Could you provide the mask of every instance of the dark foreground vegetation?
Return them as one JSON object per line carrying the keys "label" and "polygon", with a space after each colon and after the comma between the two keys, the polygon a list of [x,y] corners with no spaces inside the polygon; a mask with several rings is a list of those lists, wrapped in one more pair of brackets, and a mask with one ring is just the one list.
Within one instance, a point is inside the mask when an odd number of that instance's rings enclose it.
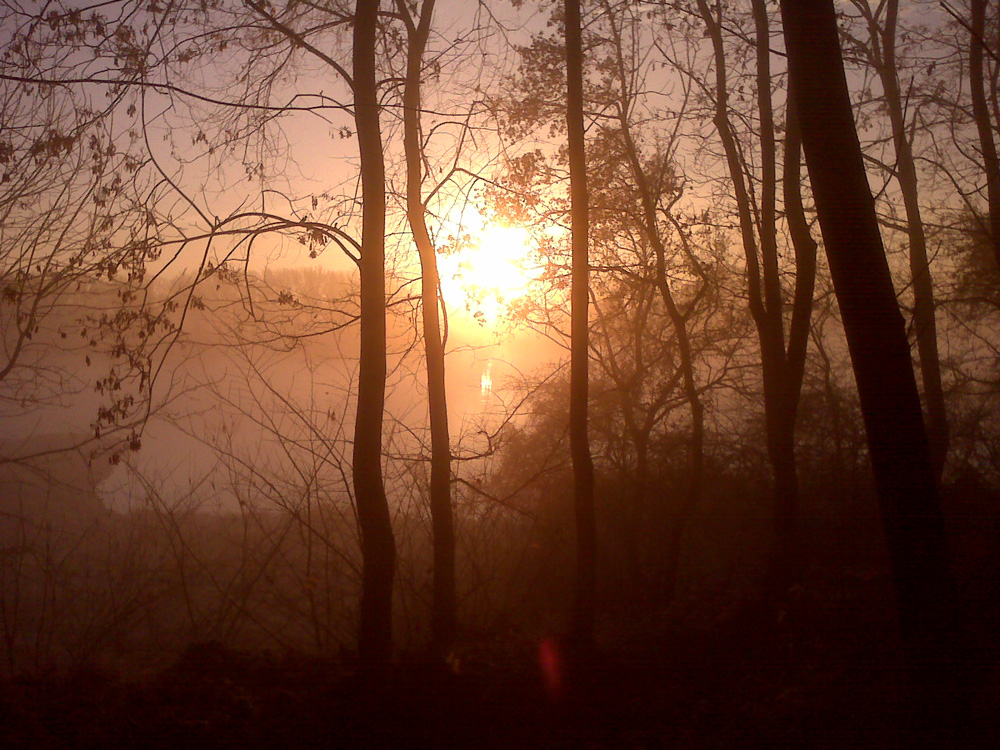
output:
{"label": "dark foreground vegetation", "polygon": [[176,665],[155,676],[132,682],[107,673],[84,671],[62,678],[7,681],[2,690],[10,747],[152,746],[297,747],[324,744],[339,747],[733,747],[791,745],[815,747],[891,747],[897,745],[900,714],[898,663],[886,654],[885,622],[870,622],[872,635],[861,642],[833,629],[821,635],[786,632],[753,639],[752,620],[737,617],[709,638],[701,634],[648,637],[630,650],[607,651],[567,672],[562,695],[547,690],[533,642],[517,642],[466,656],[457,674],[440,666],[402,661],[384,674],[384,686],[366,686],[346,663],[293,655],[246,655],[210,643],[192,647]]}
{"label": "dark foreground vegetation", "polygon": [[[889,570],[876,533],[854,518],[844,524],[838,540],[826,520],[823,534],[811,537],[808,573],[779,610],[763,605],[754,586],[737,584],[736,570],[707,586],[708,571],[685,568],[677,599],[659,613],[623,602],[625,592],[606,592],[601,604],[620,606],[597,620],[595,649],[579,654],[564,640],[509,612],[506,627],[464,634],[448,661],[431,660],[417,647],[377,674],[362,673],[351,650],[324,656],[309,648],[232,646],[213,640],[186,644],[179,638],[144,644],[147,658],[142,658],[135,639],[130,655],[116,651],[113,641],[129,641],[124,631],[74,665],[27,671],[0,682],[0,715],[5,747],[309,747],[695,747],[907,747],[906,688]],[[956,551],[955,571],[963,604],[963,663],[952,665],[969,679],[969,700],[953,708],[966,747],[991,747],[1000,730],[994,710],[1000,695],[1000,604],[994,584],[998,561],[996,497],[980,488],[955,486],[946,494],[950,537]],[[687,558],[716,554],[736,564],[731,552],[687,549]],[[852,565],[841,562],[844,541],[856,539]],[[527,610],[545,612],[546,601],[533,601]],[[755,534],[746,517],[741,532]]]}
{"label": "dark foreground vegetation", "polygon": [[[362,680],[349,661],[287,654],[236,652],[215,643],[192,645],[174,665],[154,675],[128,677],[98,670],[81,670],[62,677],[9,679],[1,686],[6,747],[306,747],[320,744],[337,747],[847,747],[899,747],[904,710],[903,685],[884,578],[808,593],[779,623],[762,622],[748,609],[715,619],[703,614],[698,622],[655,626],[638,622],[585,660],[562,662],[561,683],[546,678],[550,642],[515,638],[464,651],[454,668],[403,658],[384,674]],[[997,730],[993,714],[999,682],[995,667],[982,665],[975,675],[976,699],[971,708],[981,721],[969,746],[990,746]]]}
{"label": "dark foreground vegetation", "polygon": [[996,0],[712,0],[678,1],[159,0],[0,0],[0,738],[2,746],[817,746],[1000,747],[993,710],[1000,700],[1000,294],[1000,62]]}

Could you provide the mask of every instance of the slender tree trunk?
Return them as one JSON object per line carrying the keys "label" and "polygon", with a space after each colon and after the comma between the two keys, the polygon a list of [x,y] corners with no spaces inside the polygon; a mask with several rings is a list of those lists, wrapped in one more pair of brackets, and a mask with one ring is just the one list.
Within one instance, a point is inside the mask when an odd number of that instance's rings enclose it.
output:
{"label": "slender tree trunk", "polygon": [[677,306],[667,280],[665,247],[657,230],[651,191],[638,159],[638,154],[628,129],[625,128],[626,145],[643,200],[647,229],[656,257],[655,281],[676,336],[684,394],[691,413],[691,436],[689,444],[689,479],[684,498],[672,522],[663,533],[663,565],[658,594],[663,604],[669,604],[675,598],[681,547],[686,530],[703,493],[704,479],[704,407],[695,378],[693,354],[685,316]]}
{"label": "slender tree trunk", "polygon": [[993,136],[993,123],[990,116],[984,83],[984,67],[983,52],[986,42],[985,20],[988,0],[970,0],[971,15],[969,59],[970,73],[970,89],[973,111],[979,137],[983,163],[987,179],[987,191],[989,214],[989,231],[996,261],[1000,266],[1000,162]]}
{"label": "slender tree trunk", "polygon": [[574,498],[577,534],[577,568],[571,624],[571,637],[579,643],[586,644],[592,640],[595,603],[597,546],[594,501],[594,473],[588,438],[589,276],[588,242],[589,224],[583,112],[583,61],[580,0],[565,0],[567,79],[567,119],[571,188],[572,265],[571,322],[570,440],[574,480]]}
{"label": "slender tree trunk", "polygon": [[627,459],[621,467],[620,484],[624,491],[622,511],[618,514],[622,536],[617,553],[625,573],[625,580],[638,587],[644,604],[652,604],[658,599],[647,579],[649,571],[655,568],[649,564],[647,550],[660,550],[662,541],[656,524],[650,522],[648,502],[649,488],[649,445],[650,435],[656,423],[657,405],[645,406],[636,400],[636,385],[648,368],[644,361],[643,336],[647,330],[650,310],[658,295],[658,290],[640,282],[635,288],[637,295],[629,307],[635,311],[630,333],[633,337],[631,370],[627,363],[624,370],[618,362],[616,334],[608,330],[608,319],[620,317],[615,313],[610,315],[601,310],[599,303],[591,294],[591,302],[596,314],[595,325],[590,334],[601,333],[606,345],[606,352],[603,356],[603,369],[615,386],[617,401],[623,420],[623,430],[636,454],[630,472]]}
{"label": "slender tree trunk", "polygon": [[414,25],[405,4],[399,1],[400,14],[408,21],[408,55],[404,99],[404,146],[407,169],[406,201],[408,219],[420,257],[422,280],[422,322],[427,374],[431,444],[430,504],[433,538],[432,646],[437,655],[446,656],[453,648],[456,629],[455,536],[451,492],[451,459],[445,376],[445,354],[440,322],[439,277],[435,251],[426,224],[426,214],[421,188],[423,177],[420,134],[421,83],[423,56],[429,33],[435,0],[426,0],[421,7],[418,23]]}
{"label": "slender tree trunk", "polygon": [[[752,0],[752,9],[755,26],[756,56],[756,81],[761,150],[761,191],[759,227],[763,292],[760,319],[755,316],[762,355],[768,455],[774,476],[774,520],[775,538],[766,584],[770,598],[783,598],[794,581],[797,569],[796,550],[797,517],[799,501],[794,432],[798,389],[792,390],[785,348],[783,299],[778,265],[776,197],[777,193],[776,143],[771,95],[770,32],[768,12],[763,0]],[[759,284],[755,273],[750,280],[751,287]]]}
{"label": "slender tree trunk", "polygon": [[358,0],[353,37],[353,66],[355,97],[355,118],[360,151],[363,209],[362,248],[360,263],[361,289],[361,343],[357,409],[353,458],[353,481],[362,542],[363,571],[359,636],[359,652],[363,667],[369,669],[384,665],[392,656],[392,594],[395,563],[395,545],[381,467],[383,418],[386,371],[385,279],[384,275],[385,199],[384,167],[375,71],[375,48],[378,0]]}
{"label": "slender tree trunk", "polygon": [[[767,449],[774,478],[774,542],[764,586],[769,599],[782,598],[794,581],[798,567],[796,538],[799,497],[795,448],[795,425],[805,353],[803,325],[807,333],[816,264],[798,266],[799,257],[806,258],[811,240],[804,219],[792,234],[797,259],[796,302],[792,315],[799,314],[795,345],[785,349],[784,312],[778,260],[776,196],[777,192],[776,143],[771,88],[769,16],[764,0],[753,0],[752,9],[755,26],[757,105],[758,109],[761,171],[760,194],[756,217],[728,109],[728,88],[721,20],[714,15],[706,0],[698,0],[698,7],[712,41],[716,67],[716,109],[714,118],[724,149],[736,200],[745,259],[749,307],[757,331],[761,357]],[[794,178],[798,182],[797,145]]]}
{"label": "slender tree trunk", "polygon": [[789,395],[786,406],[792,413],[790,419],[793,425],[797,416],[811,324],[817,264],[817,244],[811,235],[806,218],[801,195],[801,133],[795,105],[794,91],[789,86],[787,91],[785,140],[784,144],[783,195],[788,228],[795,256],[796,280],[789,331],[787,355],[787,388]]}
{"label": "slender tree trunk", "polygon": [[801,199],[801,144],[793,92],[788,89],[786,108],[786,132],[784,144],[783,193],[787,224],[795,255],[796,276],[787,349],[784,359],[783,388],[780,397],[780,417],[776,420],[778,429],[771,458],[775,473],[775,520],[776,542],[767,579],[769,597],[782,597],[795,581],[794,571],[802,566],[797,524],[799,491],[795,445],[795,430],[811,322],[816,270],[817,245],[810,234]]}
{"label": "slender tree trunk", "polygon": [[949,572],[940,503],[903,320],[896,301],[855,126],[839,44],[834,0],[782,0],[781,6],[789,68],[814,197],[857,382],[879,502],[898,595],[900,627],[913,698],[912,744],[928,745],[950,737],[962,698],[957,674],[954,613],[955,596]]}

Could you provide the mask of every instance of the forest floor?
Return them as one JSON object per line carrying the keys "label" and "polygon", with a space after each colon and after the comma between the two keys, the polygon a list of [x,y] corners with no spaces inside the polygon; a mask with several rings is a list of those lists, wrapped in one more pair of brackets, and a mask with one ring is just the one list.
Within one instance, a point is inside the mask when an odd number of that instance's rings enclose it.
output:
{"label": "forest floor", "polygon": [[[771,747],[848,748],[904,747],[904,683],[893,624],[868,597],[859,597],[845,611],[844,602],[829,602],[775,618],[745,610],[709,630],[676,626],[653,633],[638,624],[599,638],[597,651],[585,659],[568,659],[556,640],[513,639],[463,649],[460,660],[447,666],[401,657],[379,680],[363,681],[349,662],[288,654],[250,654],[231,651],[213,643],[194,646],[170,669],[139,679],[91,670],[51,678],[16,678],[0,682],[0,744],[4,747],[297,748],[301,747],[440,748],[722,748]],[[995,654],[980,652],[973,691],[977,713],[987,717],[1000,702]],[[969,747],[1000,747],[995,727],[979,724]]]}

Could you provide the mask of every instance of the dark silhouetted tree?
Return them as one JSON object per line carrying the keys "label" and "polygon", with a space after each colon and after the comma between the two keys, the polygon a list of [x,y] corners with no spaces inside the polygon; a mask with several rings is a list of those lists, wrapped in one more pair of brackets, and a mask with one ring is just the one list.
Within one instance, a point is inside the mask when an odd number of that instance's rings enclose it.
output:
{"label": "dark silhouetted tree", "polygon": [[384,162],[375,59],[375,51],[378,28],[378,0],[359,0],[356,7],[353,40],[353,83],[355,95],[355,119],[360,150],[363,215],[360,267],[361,285],[361,349],[358,379],[358,396],[353,457],[353,478],[362,543],[363,567],[359,641],[360,658],[366,667],[375,667],[389,661],[392,649],[392,597],[395,562],[395,544],[382,473],[382,432],[386,377],[385,214],[386,199]]}
{"label": "dark silhouetted tree", "polygon": [[421,108],[421,86],[424,73],[424,55],[435,5],[435,0],[424,0],[415,18],[404,2],[398,0],[397,9],[407,28],[407,61],[403,108],[405,158],[406,162],[406,207],[408,220],[419,254],[421,270],[421,309],[427,378],[431,443],[430,506],[432,519],[433,547],[432,642],[436,654],[447,655],[453,646],[456,629],[455,536],[451,491],[451,456],[445,378],[445,353],[441,322],[444,307],[439,295],[440,287],[436,252],[426,222],[427,209],[422,193],[424,173],[420,120]]}
{"label": "dark silhouetted tree", "polygon": [[910,274],[913,291],[913,329],[916,342],[927,417],[927,427],[936,477],[940,480],[948,450],[948,428],[942,384],[934,297],[924,221],[921,212],[917,170],[912,148],[912,126],[906,120],[906,103],[899,84],[899,64],[896,53],[899,0],[889,0],[873,9],[867,0],[852,0],[865,22],[868,34],[859,46],[864,50],[882,85],[882,99],[888,112],[896,160],[893,172],[900,189],[905,210],[908,241]]}
{"label": "dark silhouetted tree", "polygon": [[796,260],[794,301],[786,349],[785,304],[779,261],[777,143],[773,105],[769,13],[762,0],[752,2],[754,37],[757,130],[760,170],[758,195],[753,192],[753,165],[740,146],[731,119],[721,3],[713,10],[706,0],[698,0],[698,8],[712,42],[716,78],[714,90],[715,106],[714,121],[722,143],[736,204],[746,266],[746,280],[749,308],[757,330],[761,358],[767,451],[774,475],[775,517],[775,540],[767,582],[769,594],[781,596],[793,581],[796,567],[795,536],[799,494],[795,449],[795,426],[803,374],[815,276],[815,244],[810,235],[801,206],[797,129],[793,116],[786,114],[786,161],[783,185],[789,229]]}
{"label": "dark silhouetted tree", "polygon": [[986,34],[986,15],[988,0],[970,0],[971,20],[969,27],[969,81],[973,112],[980,143],[980,149],[987,181],[989,228],[996,263],[1000,266],[1000,164],[994,139],[995,126],[990,114],[984,80],[984,51],[988,50]]}
{"label": "dark silhouetted tree", "polygon": [[592,638],[595,599],[597,546],[594,504],[594,470],[588,437],[589,345],[589,216],[585,144],[584,137],[583,53],[580,0],[565,0],[567,81],[567,125],[569,148],[572,248],[570,416],[570,438],[574,483],[574,502],[577,533],[577,560],[575,590],[570,633],[576,641],[585,643]]}
{"label": "dark silhouetted tree", "polygon": [[794,88],[805,154],[820,224],[858,387],[885,535],[889,549],[899,605],[899,621],[913,699],[913,743],[929,745],[950,737],[961,700],[955,641],[955,596],[950,575],[940,502],[902,315],[897,305],[853,117],[839,41],[833,1],[782,0],[781,6],[791,83]]}

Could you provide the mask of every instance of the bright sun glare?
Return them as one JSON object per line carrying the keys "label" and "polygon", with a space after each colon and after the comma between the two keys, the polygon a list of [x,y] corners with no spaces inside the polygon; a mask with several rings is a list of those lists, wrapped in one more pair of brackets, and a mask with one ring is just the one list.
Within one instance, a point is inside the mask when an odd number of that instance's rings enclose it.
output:
{"label": "bright sun glare", "polygon": [[529,232],[524,228],[493,225],[484,225],[470,244],[453,253],[440,257],[439,262],[442,290],[446,304],[453,310],[465,307],[486,326],[494,328],[500,320],[508,314],[512,305],[527,296],[530,284],[536,279],[538,272],[536,264],[529,264],[532,244]]}

